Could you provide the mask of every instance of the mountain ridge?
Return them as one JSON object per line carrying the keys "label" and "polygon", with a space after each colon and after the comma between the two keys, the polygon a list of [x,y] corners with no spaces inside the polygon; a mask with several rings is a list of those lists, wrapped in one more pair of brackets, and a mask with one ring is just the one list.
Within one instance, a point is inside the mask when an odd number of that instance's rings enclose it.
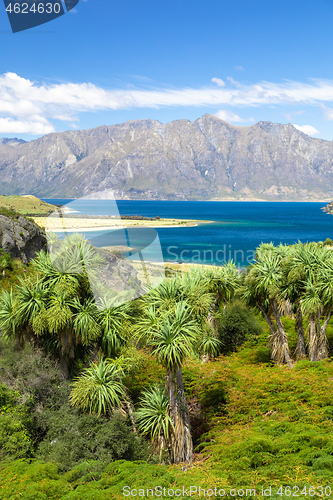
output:
{"label": "mountain ridge", "polygon": [[263,121],[244,127],[230,124],[212,115],[207,114],[192,122],[188,120],[176,120],[164,125],[155,119],[133,120],[117,125],[102,125],[93,129],[53,133],[25,143],[5,144],[0,141],[0,194],[32,194],[39,197],[71,197],[75,198],[106,189],[113,189],[117,199],[225,200],[302,201],[330,201],[333,197],[333,142],[309,137],[290,124],[286,125]]}

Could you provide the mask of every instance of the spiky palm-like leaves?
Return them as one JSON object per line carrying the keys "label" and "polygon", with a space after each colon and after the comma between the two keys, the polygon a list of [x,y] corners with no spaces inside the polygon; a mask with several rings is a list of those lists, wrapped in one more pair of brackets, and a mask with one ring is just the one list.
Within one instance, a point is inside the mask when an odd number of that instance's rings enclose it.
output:
{"label": "spiky palm-like leaves", "polygon": [[191,316],[191,311],[185,303],[179,303],[176,308],[174,314],[166,314],[162,316],[160,324],[156,325],[156,328],[148,342],[148,346],[152,349],[152,354],[156,356],[159,362],[169,370],[175,370],[175,368],[181,366],[185,358],[191,354],[193,344],[197,337],[199,331],[197,323]]}
{"label": "spiky palm-like leaves", "polygon": [[4,290],[0,297],[0,335],[8,339],[11,339],[15,337],[17,325],[17,304],[15,296],[12,290],[8,291]]}
{"label": "spiky palm-like leaves", "polygon": [[154,446],[156,451],[161,459],[163,451],[169,447],[169,442],[173,426],[169,411],[169,399],[164,388],[159,386],[155,386],[142,393],[139,403],[139,408],[136,413],[136,419],[139,430],[144,435],[149,436]]}
{"label": "spiky palm-like leaves", "polygon": [[171,454],[174,462],[191,460],[193,448],[190,430],[188,408],[185,394],[181,368],[184,361],[199,344],[202,351],[215,355],[219,348],[219,341],[212,336],[200,339],[201,332],[207,320],[214,312],[214,299],[216,304],[222,301],[227,301],[232,297],[239,282],[239,273],[233,263],[217,270],[198,269],[181,276],[174,277],[169,280],[165,280],[157,289],[151,291],[143,300],[145,307],[143,316],[138,323],[136,335],[140,340],[145,339],[152,352],[167,369],[167,390],[170,402],[170,413],[174,428],[171,440]]}
{"label": "spiky palm-like leaves", "polygon": [[180,281],[178,277],[174,277],[172,278],[163,280],[157,288],[150,290],[148,294],[144,296],[143,301],[146,306],[150,306],[163,312],[169,311],[173,309],[176,305],[182,298],[182,294],[181,290]]}
{"label": "spiky palm-like leaves", "polygon": [[[326,333],[327,325],[332,313],[333,303],[333,252],[327,248],[321,248],[315,243],[304,244],[299,243],[290,247],[282,245],[275,247],[271,244],[261,245],[257,251],[257,261],[251,267],[244,280],[242,295],[246,302],[259,308],[271,329],[272,353],[274,359],[279,362],[285,361],[290,365],[287,340],[281,319],[281,315],[286,309],[286,303],[293,304],[293,310],[296,315],[296,326],[298,337],[296,352],[296,360],[306,356],[303,326],[303,314],[307,315],[309,322],[308,338],[310,360],[324,359],[328,353]],[[271,318],[272,312],[275,319],[275,326]],[[321,317],[325,317],[322,324]]]}
{"label": "spiky palm-like leaves", "polygon": [[92,363],[74,382],[70,397],[70,401],[73,406],[79,407],[84,411],[100,415],[101,413],[106,414],[111,412],[116,408],[120,408],[126,399],[126,393],[125,388],[122,382],[122,373],[115,364],[111,364],[106,360],[101,359],[98,363]]}
{"label": "spiky palm-like leaves", "polygon": [[183,275],[164,280],[156,289],[152,290],[144,297],[143,301],[146,306],[153,308],[161,313],[173,311],[180,302],[186,301],[192,310],[192,314],[199,320],[206,317],[212,305],[214,297],[209,288],[209,281],[203,270],[193,270]]}
{"label": "spiky palm-like leaves", "polygon": [[240,276],[239,271],[234,263],[231,261],[223,266],[213,267],[204,271],[205,276],[208,281],[208,290],[215,295],[215,303],[218,308],[222,302],[227,302],[231,300],[234,296],[240,285]]}
{"label": "spiky palm-like leaves", "polygon": [[[171,453],[173,462],[190,461],[193,453],[193,447],[189,423],[188,409],[183,386],[181,367],[184,361],[192,352],[194,343],[196,342],[200,330],[198,322],[193,317],[192,311],[186,302],[178,302],[174,309],[167,313],[161,313],[150,307],[149,328],[147,332],[147,344],[150,348],[152,353],[166,369],[167,373],[166,389],[169,396],[170,406],[170,415],[173,426],[173,430],[171,438]],[[177,379],[177,394],[176,391],[176,377]],[[156,311],[156,317],[152,314]]]}
{"label": "spiky palm-like leaves", "polygon": [[199,321],[204,322],[206,319],[212,307],[214,300],[214,296],[209,287],[210,283],[205,270],[198,268],[190,271],[179,278],[178,278],[182,294],[182,300],[187,302],[192,311],[192,312]]}
{"label": "spiky palm-like leaves", "polygon": [[206,323],[208,324],[204,325],[203,331],[199,338],[198,345],[198,350],[203,357],[203,361],[207,361],[211,358],[214,358],[219,355],[222,349],[223,345],[221,341],[217,338],[214,330],[210,323]]}
{"label": "spiky palm-like leaves", "polygon": [[[307,244],[299,243],[289,249],[289,254],[283,262],[283,266],[286,277],[286,290],[302,312],[308,316],[309,322],[308,336],[309,350],[309,356],[310,360],[315,361],[327,357],[328,351],[327,344],[326,331],[327,325],[332,313],[333,297],[333,258],[332,251],[326,247],[322,248],[313,243]],[[324,321],[322,325],[320,322],[320,317],[324,315]],[[299,320],[298,323],[302,333],[302,325]],[[301,313],[297,311],[298,315]]]}
{"label": "spiky palm-like leaves", "polygon": [[104,297],[106,298],[100,299],[100,303],[101,309],[98,315],[98,320],[102,331],[101,344],[103,351],[109,358],[117,355],[122,347],[126,344],[127,340],[123,326],[130,318],[130,305],[127,303],[116,306],[113,306],[112,298]]}
{"label": "spiky palm-like leaves", "polygon": [[99,338],[101,335],[102,329],[99,323],[98,312],[95,302],[93,298],[89,298],[82,302],[76,297],[75,297],[71,304],[73,312],[73,326],[76,336],[78,336],[83,345],[88,345]]}
{"label": "spiky palm-like leaves", "polygon": [[8,336],[20,336],[20,340],[33,340],[50,349],[59,360],[65,377],[69,377],[69,368],[78,352],[86,357],[91,349],[96,354],[100,347],[108,357],[116,355],[127,340],[123,330],[123,325],[129,317],[126,305],[115,307],[108,296],[100,298],[97,309],[90,285],[90,278],[94,276],[94,271],[101,263],[101,257],[89,243],[82,239],[82,235],[75,235],[60,241],[52,238],[52,255],[41,251],[32,262],[32,267],[35,272],[33,276],[20,282],[12,292],[2,295],[0,302],[0,328],[2,333]]}
{"label": "spiky palm-like leaves", "polygon": [[[282,256],[279,251],[273,252],[259,248],[257,255],[258,259],[250,268],[244,280],[245,288],[243,295],[243,299],[247,300],[250,305],[256,305],[260,310],[264,316],[269,326],[271,334],[270,336],[272,352],[272,357],[276,362],[281,363],[286,362],[291,368],[292,364],[290,356],[287,336],[281,320],[281,316],[278,303],[282,278],[282,273],[281,264]],[[272,311],[275,319],[276,327],[271,320],[269,310]]]}

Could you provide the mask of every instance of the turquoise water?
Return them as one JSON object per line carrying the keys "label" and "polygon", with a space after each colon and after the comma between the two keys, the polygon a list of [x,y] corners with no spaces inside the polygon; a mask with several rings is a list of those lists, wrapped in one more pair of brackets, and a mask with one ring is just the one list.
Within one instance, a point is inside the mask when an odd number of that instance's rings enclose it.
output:
{"label": "turquoise water", "polygon": [[[253,259],[255,248],[262,242],[292,244],[298,241],[322,241],[329,237],[333,239],[333,215],[329,215],[320,210],[326,203],[264,202],[221,202],[169,201],[117,201],[119,212],[124,215],[139,215],[153,217],[157,216],[170,218],[212,220],[214,224],[205,224],[194,227],[157,228],[165,261],[176,262],[191,262],[211,264],[219,264],[232,259],[240,266],[248,265]],[[114,235],[106,230],[92,233],[86,233],[87,237],[93,238],[95,246],[109,246]],[[110,214],[110,204],[104,201],[89,201],[89,214]],[[148,237],[147,229],[131,229],[131,245],[142,246]],[[76,208],[85,213],[86,206],[84,201],[76,200]],[[60,199],[47,201],[60,204],[72,201]]]}

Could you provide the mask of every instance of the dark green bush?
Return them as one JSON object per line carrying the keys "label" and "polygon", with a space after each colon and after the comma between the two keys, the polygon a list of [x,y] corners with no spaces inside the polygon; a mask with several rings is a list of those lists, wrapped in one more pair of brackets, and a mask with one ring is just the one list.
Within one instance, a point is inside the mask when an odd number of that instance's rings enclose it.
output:
{"label": "dark green bush", "polygon": [[111,419],[83,414],[78,410],[71,408],[68,402],[71,382],[63,380],[56,363],[40,349],[27,344],[21,349],[13,343],[0,340],[0,404],[0,459],[21,458],[35,456],[62,464],[62,469],[67,470],[87,460],[99,460],[106,464],[118,459],[135,460],[149,458],[148,447],[141,438],[137,438],[123,416],[115,415]]}
{"label": "dark green bush", "polygon": [[262,327],[253,314],[245,307],[239,304],[232,304],[228,306],[217,315],[217,323],[219,338],[223,345],[222,352],[225,354],[235,351],[251,336],[258,336],[262,334]]}
{"label": "dark green bush", "polygon": [[51,460],[59,464],[61,469],[66,471],[77,465],[90,460],[98,460],[106,464],[122,459],[130,461],[134,460],[147,459],[149,455],[147,445],[141,438],[136,436],[122,415],[116,414],[109,419],[102,416],[81,414],[79,410],[73,410],[68,404],[64,404],[58,411],[46,410],[45,415],[48,429],[44,439],[40,444],[36,454],[37,458],[47,461]]}
{"label": "dark green bush", "polygon": [[27,343],[22,348],[13,342],[0,339],[0,381],[10,388],[20,392],[25,400],[34,398],[35,402],[44,406],[46,399],[54,395],[62,381],[61,375],[57,365],[50,356],[45,354],[44,351]]}

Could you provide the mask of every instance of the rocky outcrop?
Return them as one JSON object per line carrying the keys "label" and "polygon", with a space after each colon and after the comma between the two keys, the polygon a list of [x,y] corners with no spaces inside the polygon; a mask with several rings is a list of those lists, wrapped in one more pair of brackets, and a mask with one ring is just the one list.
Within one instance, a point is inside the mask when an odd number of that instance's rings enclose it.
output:
{"label": "rocky outcrop", "polygon": [[333,202],[328,203],[326,206],[325,205],[322,209],[323,211],[328,213],[333,214]]}
{"label": "rocky outcrop", "polygon": [[120,258],[107,250],[98,248],[96,251],[104,261],[97,273],[98,277],[89,282],[94,292],[95,288],[102,297],[108,292],[112,291],[115,295],[116,298],[115,305],[130,301],[144,294],[144,290],[141,282],[138,278],[138,271],[130,261]]}
{"label": "rocky outcrop", "polygon": [[0,246],[6,253],[10,253],[13,258],[20,258],[24,263],[28,263],[32,259],[33,259],[39,250],[46,250],[47,241],[44,231],[34,223],[21,216],[13,218],[0,214]]}
{"label": "rocky outcrop", "polygon": [[155,120],[136,120],[117,125],[104,126],[84,131],[71,131],[47,135],[34,141],[13,145],[0,142],[0,190],[2,194],[33,194],[40,197],[57,198],[78,198],[94,192],[112,189],[117,199],[232,200],[270,200],[321,201],[333,199],[333,142],[309,137],[290,124],[276,124],[269,122],[259,122],[251,126],[234,126],[211,115],[206,115],[193,122],[186,120],[177,120],[165,125]]}

